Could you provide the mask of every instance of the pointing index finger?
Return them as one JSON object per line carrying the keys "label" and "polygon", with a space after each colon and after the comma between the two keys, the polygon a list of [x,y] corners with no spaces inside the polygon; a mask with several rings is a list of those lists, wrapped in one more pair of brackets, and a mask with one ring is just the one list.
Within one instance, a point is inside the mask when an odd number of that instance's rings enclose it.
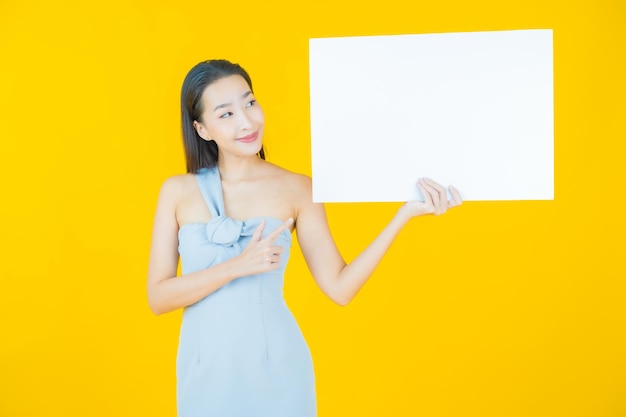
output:
{"label": "pointing index finger", "polygon": [[282,232],[286,230],[293,224],[294,220],[293,218],[289,218],[280,225],[270,233],[267,236],[264,240],[271,242],[273,242]]}

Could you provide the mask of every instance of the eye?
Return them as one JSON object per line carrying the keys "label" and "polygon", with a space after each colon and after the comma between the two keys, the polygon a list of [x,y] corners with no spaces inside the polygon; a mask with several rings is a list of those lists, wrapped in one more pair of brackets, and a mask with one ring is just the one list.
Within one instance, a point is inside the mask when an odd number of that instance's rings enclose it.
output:
{"label": "eye", "polygon": [[218,117],[224,119],[229,117],[232,116],[233,113],[231,112],[227,112],[223,114]]}
{"label": "eye", "polygon": [[252,100],[246,104],[246,107],[252,107],[255,103],[256,105],[256,100]]}

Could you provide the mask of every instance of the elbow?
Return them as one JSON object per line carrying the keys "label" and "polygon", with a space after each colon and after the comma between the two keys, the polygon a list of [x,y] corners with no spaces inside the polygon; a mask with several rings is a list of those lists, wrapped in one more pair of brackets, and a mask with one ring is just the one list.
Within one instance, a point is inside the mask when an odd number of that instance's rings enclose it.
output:
{"label": "elbow", "polygon": [[161,315],[169,311],[164,308],[162,301],[160,303],[156,296],[150,292],[152,291],[148,291],[148,305],[152,313],[157,316]]}
{"label": "elbow", "polygon": [[149,298],[148,303],[149,307],[151,311],[154,315],[158,316],[164,313],[165,312],[158,304],[153,301],[152,302]]}
{"label": "elbow", "polygon": [[324,292],[333,302],[339,306],[345,307],[353,300],[356,295],[356,293],[352,291],[348,288],[344,288],[344,287],[340,285],[336,285],[329,288],[325,288]]}
{"label": "elbow", "polygon": [[354,296],[352,295],[336,295],[330,297],[334,303],[338,305],[339,306],[344,307],[346,306],[353,300]]}
{"label": "elbow", "polygon": [[150,304],[150,309],[152,313],[156,316],[162,315],[165,311],[162,310],[155,306],[151,305]]}
{"label": "elbow", "polygon": [[168,313],[175,310],[175,309],[162,305],[157,305],[149,303],[149,306],[152,313],[157,316],[164,315],[162,314]]}

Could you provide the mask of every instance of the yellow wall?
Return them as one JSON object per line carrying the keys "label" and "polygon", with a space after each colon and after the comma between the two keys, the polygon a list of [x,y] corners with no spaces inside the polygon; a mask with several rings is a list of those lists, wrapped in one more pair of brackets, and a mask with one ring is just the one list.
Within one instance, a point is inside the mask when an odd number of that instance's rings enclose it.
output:
{"label": "yellow wall", "polygon": [[[620,0],[550,1],[313,1],[305,5],[296,1],[171,2],[118,0],[61,2],[4,0],[0,5],[0,179],[1,183],[0,416],[171,416],[175,415],[174,367],[180,312],[154,318],[147,308],[145,285],[152,217],[162,179],[184,171],[177,98],[184,73],[199,60],[221,56],[242,63],[253,76],[257,95],[266,112],[266,137],[271,161],[293,170],[310,174],[308,103],[308,38],[313,37],[539,28],[554,28],[556,200],[548,202],[472,202],[443,217],[417,219],[405,229],[370,283],[347,309],[334,306],[315,286],[297,249],[288,270],[286,295],[311,347],[316,369],[320,416],[529,416],[626,416],[626,286],[623,201],[626,103],[626,3]],[[392,215],[398,204],[328,205],[331,227],[345,257],[352,258]]]}

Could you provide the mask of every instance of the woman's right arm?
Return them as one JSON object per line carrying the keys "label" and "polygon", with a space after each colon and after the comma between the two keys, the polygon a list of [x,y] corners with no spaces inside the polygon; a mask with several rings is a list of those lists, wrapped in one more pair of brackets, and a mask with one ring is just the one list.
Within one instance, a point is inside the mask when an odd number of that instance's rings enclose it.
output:
{"label": "woman's right arm", "polygon": [[179,257],[178,252],[178,233],[179,227],[176,217],[176,208],[181,198],[183,187],[181,183],[181,178],[174,177],[165,181],[161,188],[159,196],[154,220],[148,272],[147,291],[149,305],[154,314],[160,314],[172,311],[192,304],[236,277],[232,267],[229,263],[225,262],[213,267],[179,277],[176,277]]}
{"label": "woman's right arm", "polygon": [[153,228],[147,283],[148,304],[153,312],[158,315],[191,305],[236,278],[277,269],[280,265],[280,254],[284,250],[279,246],[275,246],[273,242],[280,233],[291,225],[290,221],[285,222],[264,239],[261,239],[265,223],[263,223],[255,230],[250,243],[238,256],[205,269],[177,277],[178,257],[178,234],[179,226],[176,216],[176,210],[183,188],[178,177],[173,177],[164,182],[159,195]]}

